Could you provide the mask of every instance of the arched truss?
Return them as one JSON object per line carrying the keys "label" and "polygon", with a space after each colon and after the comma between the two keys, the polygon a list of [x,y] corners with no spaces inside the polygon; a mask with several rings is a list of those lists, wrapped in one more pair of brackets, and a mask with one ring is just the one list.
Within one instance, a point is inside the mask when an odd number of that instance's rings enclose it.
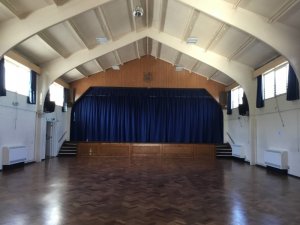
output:
{"label": "arched truss", "polygon": [[[297,60],[300,54],[298,42],[299,32],[281,24],[269,23],[266,18],[242,8],[235,9],[231,4],[225,1],[215,0],[177,0],[195,9],[243,31],[261,40],[272,47],[286,57],[292,64],[297,73],[300,74],[300,66]],[[75,53],[68,58],[63,60],[59,59],[46,65],[44,69],[45,73],[49,73],[51,81],[60,76],[62,71],[66,72],[76,66],[93,59],[91,56],[98,57],[105,53],[121,47],[135,39],[137,40],[143,37],[149,37],[157,41],[167,45],[179,51],[208,64],[223,72],[245,87],[251,83],[251,68],[236,62],[226,60],[226,58],[211,52],[205,52],[195,46],[188,46],[177,39],[162,32],[158,32],[151,28],[142,33],[134,33],[126,35],[120,39],[110,43],[100,49],[96,48],[89,50],[83,50]],[[51,5],[35,11],[26,17],[21,19],[17,18],[9,20],[1,24],[0,30],[1,34],[0,39],[0,55],[2,55],[17,44],[37,33],[49,27],[101,5],[110,2],[111,0],[75,0],[69,1],[62,5]],[[129,37],[136,37],[129,42],[126,41]]]}

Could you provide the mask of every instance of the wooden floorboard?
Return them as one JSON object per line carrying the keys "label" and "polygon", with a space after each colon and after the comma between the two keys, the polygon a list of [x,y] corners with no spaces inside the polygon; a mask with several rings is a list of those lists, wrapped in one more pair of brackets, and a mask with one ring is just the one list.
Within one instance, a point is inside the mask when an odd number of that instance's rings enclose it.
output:
{"label": "wooden floorboard", "polygon": [[162,224],[179,225],[183,224],[196,225],[269,225],[300,225],[300,179],[276,174],[268,172],[264,169],[229,160],[172,159],[118,158],[54,158],[41,163],[37,163],[0,173],[0,225],[40,225],[44,224],[51,225],[67,224],[94,225],[100,224],[109,225],[120,225],[124,224],[137,225],[158,225]]}

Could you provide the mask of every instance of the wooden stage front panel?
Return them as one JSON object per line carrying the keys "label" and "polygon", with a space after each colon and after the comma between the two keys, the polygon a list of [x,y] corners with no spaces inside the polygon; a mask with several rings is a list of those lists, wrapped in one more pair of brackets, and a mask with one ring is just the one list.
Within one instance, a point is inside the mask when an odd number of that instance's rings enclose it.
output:
{"label": "wooden stage front panel", "polygon": [[166,144],[144,143],[111,143],[89,142],[82,142],[78,144],[77,151],[77,156],[80,157],[149,157],[172,158],[206,158],[215,159],[215,144]]}

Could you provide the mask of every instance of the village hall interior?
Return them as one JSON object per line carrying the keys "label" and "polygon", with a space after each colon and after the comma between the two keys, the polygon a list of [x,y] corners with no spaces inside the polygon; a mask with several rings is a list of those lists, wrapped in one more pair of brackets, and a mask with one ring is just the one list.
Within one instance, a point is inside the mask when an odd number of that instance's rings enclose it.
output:
{"label": "village hall interior", "polygon": [[300,225],[300,114],[299,86],[300,72],[300,0],[33,0],[0,0],[0,225],[240,225]]}

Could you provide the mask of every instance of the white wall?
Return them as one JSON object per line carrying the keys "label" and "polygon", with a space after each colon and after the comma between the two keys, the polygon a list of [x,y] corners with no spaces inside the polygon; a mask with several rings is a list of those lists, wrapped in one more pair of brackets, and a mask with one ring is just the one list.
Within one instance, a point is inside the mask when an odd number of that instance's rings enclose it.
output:
{"label": "white wall", "polygon": [[[69,135],[69,126],[70,112],[66,112],[62,112],[62,107],[56,105],[55,107],[55,111],[52,113],[45,113],[45,115],[46,121],[50,121],[54,122],[54,134],[53,138],[54,152],[52,156],[57,156],[58,153],[60,148],[64,141],[68,139]],[[46,135],[46,130],[44,135],[45,137]],[[68,108],[69,111],[72,109]]]}
{"label": "white wall", "polygon": [[[27,104],[27,97],[7,91],[7,96],[0,96],[0,154],[2,154],[2,148],[5,146],[16,146],[18,145],[27,146],[29,150],[27,157],[27,162],[35,161],[39,161],[45,158],[46,136],[46,121],[49,120],[54,121],[55,125],[54,143],[54,156],[56,156],[63,141],[69,137],[69,124],[70,112],[62,112],[62,108],[56,105],[55,112],[51,113],[37,113],[37,105]],[[18,102],[18,106],[14,106],[12,102]]]}
{"label": "white wall", "polygon": [[[264,166],[264,149],[272,149],[287,150],[288,152],[289,174],[300,177],[300,151],[299,147],[300,143],[300,101],[286,101],[286,95],[282,95],[275,98],[269,99],[265,101],[265,107],[260,109],[256,109],[256,127],[257,141],[256,146],[257,150],[256,155],[256,163]],[[224,116],[226,123],[228,123],[226,132],[227,131],[232,135],[234,140],[239,144],[247,145],[249,142],[249,123],[248,118],[241,117],[238,119],[237,110],[233,110],[233,115],[228,116]],[[246,147],[248,158],[251,152],[251,148],[247,148]],[[281,113],[277,113],[279,109]]]}
{"label": "white wall", "polygon": [[[27,146],[29,150],[27,158],[27,161],[34,161],[35,157],[34,151],[35,141],[35,127],[36,109],[36,105],[27,104],[27,97],[14,93],[7,91],[7,96],[0,97],[0,150],[5,146],[18,146],[22,145]],[[13,102],[17,102],[19,106],[13,106]]]}

